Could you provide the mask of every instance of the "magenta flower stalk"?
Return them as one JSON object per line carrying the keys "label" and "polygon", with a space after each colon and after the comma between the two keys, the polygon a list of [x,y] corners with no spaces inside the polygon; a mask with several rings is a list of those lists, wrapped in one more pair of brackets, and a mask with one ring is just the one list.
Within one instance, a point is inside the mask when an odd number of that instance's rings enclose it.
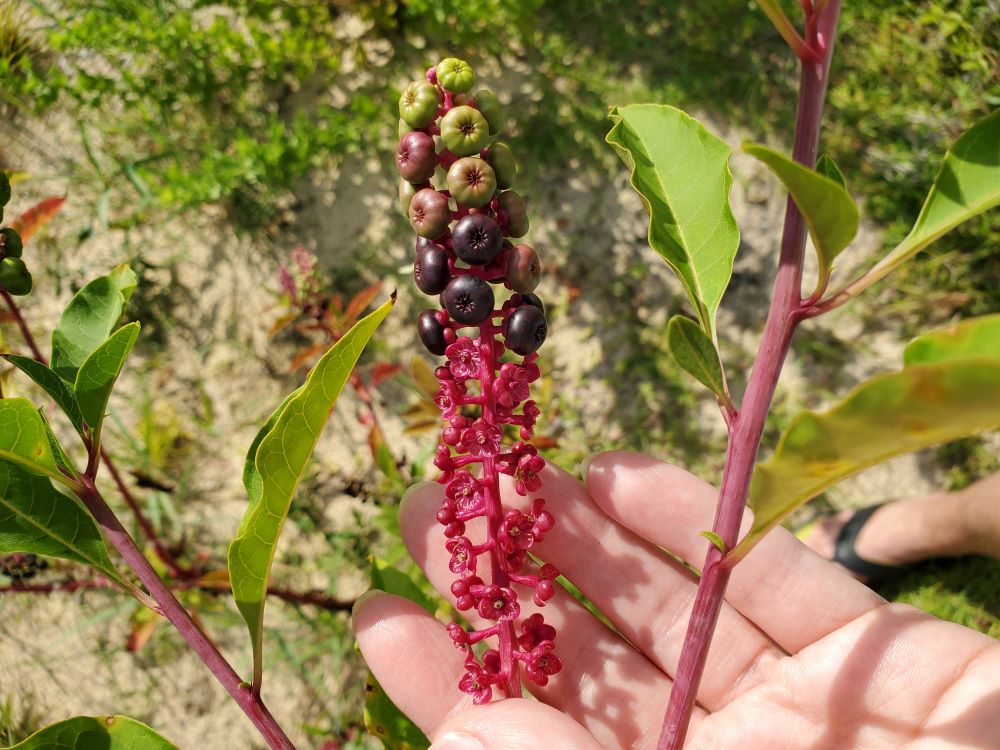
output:
{"label": "magenta flower stalk", "polygon": [[[484,89],[469,97],[476,76],[466,63],[449,57],[427,72],[424,80],[411,83],[400,98],[401,138],[395,159],[402,178],[400,197],[417,236],[413,281],[423,293],[440,296],[440,308],[422,311],[418,319],[418,334],[430,353],[447,358],[435,371],[439,386],[434,399],[445,423],[434,461],[446,493],[436,519],[443,526],[450,571],[457,576],[450,588],[458,611],[476,612],[489,626],[471,631],[454,622],[447,630],[464,655],[466,672],[457,686],[479,704],[490,701],[496,688],[506,697],[521,696],[521,666],[527,679],[542,686],[563,667],[554,647],[555,631],[538,612],[522,618],[521,592],[530,591],[533,604],[541,608],[554,594],[558,570],[548,563],[537,567],[527,554],[555,525],[542,497],[534,499],[526,511],[503,507],[498,483],[501,473],[512,477],[515,491],[522,496],[539,491],[544,460],[530,443],[540,411],[530,396],[530,385],[540,377],[536,353],[548,333],[543,304],[533,293],[541,275],[538,255],[530,246],[509,241],[527,233],[528,223],[523,200],[511,188],[517,171],[509,145],[493,138],[500,130],[500,112],[495,95]],[[485,539],[467,537],[467,524],[477,518],[485,521]],[[429,182],[439,167],[446,172],[444,189],[437,189]],[[498,306],[494,289],[509,291],[511,296]],[[472,647],[493,640],[485,652]]]}

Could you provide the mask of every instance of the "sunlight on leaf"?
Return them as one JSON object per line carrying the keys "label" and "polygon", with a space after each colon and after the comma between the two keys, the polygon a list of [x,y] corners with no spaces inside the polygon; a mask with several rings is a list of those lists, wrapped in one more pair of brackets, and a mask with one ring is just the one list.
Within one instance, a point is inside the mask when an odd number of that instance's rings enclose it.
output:
{"label": "sunlight on leaf", "polygon": [[125,716],[79,716],[56,723],[38,731],[25,740],[4,750],[180,750],[146,725]]}
{"label": "sunlight on leaf", "polygon": [[1000,359],[1000,314],[966,319],[945,328],[934,331],[917,338],[908,345],[904,352],[904,362],[906,366],[934,363],[957,359],[990,358]]}
{"label": "sunlight on leaf", "polygon": [[323,356],[309,374],[305,383],[281,404],[258,434],[250,448],[244,470],[244,482],[249,498],[249,505],[228,553],[228,562],[234,597],[250,631],[254,660],[254,683],[259,689],[262,670],[263,613],[267,587],[277,542],[299,481],[338,397],[367,343],[394,304],[395,296],[356,325]]}
{"label": "sunlight on leaf", "polygon": [[631,170],[631,186],[638,192],[649,215],[649,242],[677,274],[704,330],[712,341],[716,340],[715,315],[730,279],[739,241],[739,230],[729,204],[732,176],[729,166],[731,151],[728,145],[683,111],[664,105],[641,104],[612,108],[609,116],[614,124],[606,139]]}

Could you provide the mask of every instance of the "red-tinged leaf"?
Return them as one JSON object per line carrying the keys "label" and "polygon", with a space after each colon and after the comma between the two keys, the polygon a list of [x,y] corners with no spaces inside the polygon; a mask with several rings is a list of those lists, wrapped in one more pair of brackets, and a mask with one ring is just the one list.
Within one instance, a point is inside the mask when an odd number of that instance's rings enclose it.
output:
{"label": "red-tinged leaf", "polygon": [[66,201],[66,197],[48,197],[26,211],[11,225],[21,236],[22,240],[26,242],[32,236],[59,211]]}
{"label": "red-tinged leaf", "polygon": [[134,653],[138,653],[151,639],[157,627],[164,618],[154,614],[153,619],[135,624],[131,632],[128,637],[126,647],[129,652]]}
{"label": "red-tinged leaf", "polygon": [[403,368],[398,364],[382,362],[374,363],[371,379],[371,384],[372,388],[377,388],[379,384],[401,372]]}
{"label": "red-tinged leaf", "polygon": [[227,591],[231,589],[229,577],[229,573],[227,569],[219,569],[208,571],[197,579],[198,588],[202,588]]}
{"label": "red-tinged leaf", "polygon": [[360,316],[372,303],[380,294],[382,286],[381,282],[377,282],[358,292],[349,302],[346,308],[344,315],[343,327],[348,328],[352,326]]}
{"label": "red-tinged leaf", "polygon": [[556,438],[549,436],[537,436],[530,441],[537,449],[544,450],[553,449],[559,446]]}
{"label": "red-tinged leaf", "polygon": [[303,348],[299,352],[293,359],[289,367],[289,372],[294,372],[309,363],[328,349],[329,345],[325,343],[317,343]]}
{"label": "red-tinged leaf", "polygon": [[272,325],[267,334],[268,338],[272,338],[290,325],[298,316],[298,312],[288,312],[277,319]]}

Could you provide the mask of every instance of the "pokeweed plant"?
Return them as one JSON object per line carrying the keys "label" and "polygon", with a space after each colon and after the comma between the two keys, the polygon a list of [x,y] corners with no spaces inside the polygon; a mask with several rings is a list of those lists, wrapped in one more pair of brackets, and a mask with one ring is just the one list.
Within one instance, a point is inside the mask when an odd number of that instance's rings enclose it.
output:
{"label": "pokeweed plant", "polygon": [[[829,410],[795,415],[768,461],[756,462],[762,434],[783,364],[798,326],[849,301],[955,227],[1000,203],[1000,111],[989,115],[958,138],[948,153],[910,234],[858,278],[836,285],[835,262],[856,236],[860,214],[839,168],[828,155],[818,158],[820,127],[840,11],[840,0],[803,0],[804,30],[800,32],[774,0],[759,3],[798,58],[801,70],[792,156],[749,141],[741,149],[769,168],[789,192],[770,309],[741,404],[731,392],[720,352],[716,315],[732,272],[741,234],[729,205],[731,148],[687,113],[665,104],[637,104],[611,108],[608,141],[630,169],[632,183],[649,215],[649,244],[678,275],[695,317],[677,316],[668,321],[668,346],[677,363],[715,394],[730,435],[713,529],[702,532],[709,544],[658,744],[659,750],[681,749],[731,571],[769,531],[797,507],[843,478],[891,457],[1000,425],[1000,314],[967,320],[919,338],[907,348],[903,369],[866,380]],[[446,421],[436,458],[446,496],[437,520],[445,526],[451,570],[461,576],[451,588],[458,607],[501,622],[481,632],[448,625],[451,636],[463,648],[485,637],[500,635],[500,650],[487,650],[481,667],[470,652],[460,688],[484,703],[498,683],[506,696],[520,695],[516,666],[533,658],[510,641],[520,608],[514,591],[506,589],[522,561],[508,552],[523,542],[504,541],[513,518],[523,540],[547,531],[551,524],[503,510],[496,495],[498,473],[516,473],[521,461],[542,462],[516,443],[506,459],[499,451],[510,412],[500,396],[529,406],[527,385],[538,376],[531,347],[523,346],[518,314],[536,326],[532,341],[540,343],[545,321],[533,293],[535,277],[522,289],[521,270],[534,267],[534,252],[503,239],[522,236],[528,228],[521,198],[509,190],[514,174],[507,145],[494,139],[500,126],[496,98],[487,91],[468,96],[475,79],[468,65],[451,57],[405,88],[400,101],[400,141],[396,156],[402,204],[417,235],[414,281],[423,293],[440,295],[442,309],[421,312],[417,332],[430,353],[448,358],[436,373],[440,383],[437,400]],[[807,234],[817,254],[816,284],[802,289]],[[487,540],[477,543],[463,536],[466,519],[486,515]],[[507,349],[526,356],[522,363],[499,363],[504,350],[495,337],[503,333]],[[491,285],[502,282],[514,293],[498,310]],[[744,538],[737,536],[748,500],[755,515]],[[474,560],[489,555],[491,580],[482,581]],[[518,492],[539,487],[534,478],[516,483]],[[514,422],[530,431],[538,414]],[[536,605],[547,566],[540,560]],[[479,336],[459,336],[460,329],[477,326]],[[471,463],[481,464],[478,477],[464,469]],[[524,622],[531,634],[534,614]]]}
{"label": "pokeweed plant", "polygon": [[[490,626],[469,630],[456,623],[448,624],[448,634],[465,655],[465,673],[458,686],[478,704],[490,701],[495,687],[506,697],[521,696],[520,668],[536,685],[545,685],[563,666],[555,651],[556,630],[537,612],[523,619],[516,584],[533,590],[532,601],[541,608],[554,594],[558,570],[549,563],[534,566],[527,552],[553,528],[555,522],[542,497],[534,499],[528,512],[502,507],[499,476],[512,476],[515,491],[523,496],[541,489],[539,473],[546,464],[530,442],[540,410],[530,397],[530,385],[540,377],[536,354],[548,334],[543,302],[534,294],[542,273],[539,258],[532,246],[511,242],[527,234],[528,220],[523,199],[512,188],[518,171],[509,145],[495,138],[502,128],[502,115],[496,95],[486,88],[470,94],[476,80],[472,67],[457,58],[446,58],[404,89],[399,102],[401,136],[396,154],[402,205],[417,236],[413,274],[415,286],[426,295],[439,295],[440,307],[419,313],[418,336],[430,353],[447,359],[434,373],[439,385],[434,399],[445,423],[434,459],[446,495],[436,516],[443,529],[450,571],[458,576],[450,587],[458,611],[476,611]],[[485,519],[485,538],[474,540],[465,535],[467,522]],[[478,656],[472,646],[494,638],[497,645]],[[494,288],[510,291],[510,297],[498,306]],[[430,182],[440,166],[444,176],[440,190]],[[505,446],[505,430],[515,432],[517,439]]]}
{"label": "pokeweed plant", "polygon": [[[244,681],[178,600],[168,578],[186,573],[164,548],[156,547],[168,572],[162,577],[106,502],[97,475],[103,461],[125,496],[125,489],[102,445],[102,428],[112,391],[138,338],[139,322],[118,325],[138,281],[131,268],[123,265],[85,285],[70,301],[52,335],[51,357],[43,357],[13,297],[29,293],[33,281],[22,260],[23,244],[15,228],[0,229],[0,296],[34,356],[3,354],[3,358],[37,385],[64,415],[86,453],[85,467],[75,464],[54,433],[46,409],[0,391],[0,553],[5,573],[17,576],[12,591],[25,590],[24,581],[41,567],[37,556],[63,558],[95,569],[99,586],[116,585],[168,620],[251,720],[271,749],[289,750],[295,747],[261,700],[263,619],[275,549],[296,488],[330,414],[369,339],[394,305],[395,295],[340,336],[311,370],[304,384],[286,398],[265,423],[250,446],[242,475],[250,503],[229,550],[229,585],[250,632],[253,661],[252,680]],[[124,716],[74,717],[39,731],[14,747],[23,750],[60,746],[142,750],[162,750],[175,747],[148,727]],[[0,211],[12,196],[7,176],[0,172]],[[59,207],[39,208],[32,220]],[[307,595],[291,599],[309,602]]]}

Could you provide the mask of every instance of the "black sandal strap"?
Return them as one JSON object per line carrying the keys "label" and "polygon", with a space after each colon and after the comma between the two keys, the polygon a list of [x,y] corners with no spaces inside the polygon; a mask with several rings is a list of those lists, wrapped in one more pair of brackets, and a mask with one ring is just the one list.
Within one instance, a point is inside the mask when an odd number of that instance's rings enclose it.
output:
{"label": "black sandal strap", "polygon": [[842,565],[855,574],[870,580],[885,578],[899,572],[900,567],[875,563],[861,557],[856,553],[855,546],[857,538],[868,519],[883,505],[879,504],[857,510],[840,531],[835,544],[834,561]]}

